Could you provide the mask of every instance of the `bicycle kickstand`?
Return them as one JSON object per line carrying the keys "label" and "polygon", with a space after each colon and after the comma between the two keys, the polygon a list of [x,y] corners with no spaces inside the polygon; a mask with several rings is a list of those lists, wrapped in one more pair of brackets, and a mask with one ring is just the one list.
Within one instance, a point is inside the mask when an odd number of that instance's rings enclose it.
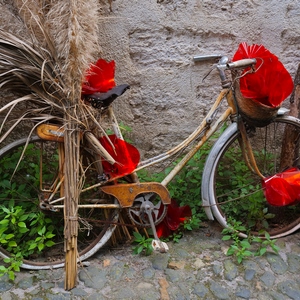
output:
{"label": "bicycle kickstand", "polygon": [[161,241],[158,237],[157,233],[153,219],[152,212],[152,210],[150,206],[146,206],[145,209],[146,212],[148,216],[150,222],[151,228],[153,232],[154,238],[152,241],[152,245],[153,249],[162,253],[166,253],[169,249],[168,245],[164,242]]}

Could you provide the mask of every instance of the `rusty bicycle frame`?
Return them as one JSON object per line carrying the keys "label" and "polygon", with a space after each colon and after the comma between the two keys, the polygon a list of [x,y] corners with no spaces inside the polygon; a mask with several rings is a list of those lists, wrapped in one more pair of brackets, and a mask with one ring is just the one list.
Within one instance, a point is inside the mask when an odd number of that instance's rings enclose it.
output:
{"label": "rusty bicycle frame", "polygon": [[[226,56],[217,56],[220,60],[215,66],[219,73],[222,84],[222,89],[208,113],[197,128],[183,141],[168,151],[146,160],[140,162],[132,174],[133,183],[106,185],[111,182],[115,182],[118,177],[114,177],[85,188],[80,191],[83,193],[94,188],[98,188],[105,193],[111,195],[117,199],[119,203],[113,204],[79,204],[77,208],[98,208],[102,209],[123,208],[127,208],[132,206],[137,196],[144,193],[155,193],[160,197],[163,204],[167,205],[171,203],[169,193],[166,187],[170,181],[174,178],[187,163],[214,133],[230,118],[234,121],[237,111],[232,84],[232,81],[227,79],[227,75],[225,70],[255,66],[256,59],[244,59],[230,64]],[[136,175],[136,172],[147,167],[152,166],[169,158],[175,155],[192,144],[191,148],[164,179],[161,183],[153,182],[146,182],[140,183]],[[65,205],[59,203],[65,199],[62,192],[60,199],[53,199],[53,196],[63,185],[64,178],[59,171],[59,176],[50,190],[40,189],[50,195],[47,201],[48,205],[53,209],[61,209]],[[97,139],[90,132],[84,136],[96,152],[103,158],[113,164],[114,160],[106,151]],[[62,131],[58,128],[47,127],[47,124],[42,124],[37,132],[43,132],[42,136],[44,137],[48,134],[53,141],[53,135],[59,141],[63,141]],[[122,138],[118,123],[111,106],[108,109],[108,116],[112,125],[113,130],[117,137]],[[244,154],[249,158],[251,166],[255,168],[256,164],[251,157],[251,147],[246,147],[248,153]],[[59,156],[60,166],[63,166],[64,149],[62,145],[59,149]],[[219,109],[224,98],[227,102],[227,106],[219,116]],[[199,57],[195,57],[193,61],[199,61],[213,58],[210,56],[203,56]],[[158,240],[153,222],[150,220],[151,226],[154,232],[154,237]],[[243,143],[247,144],[247,135],[242,135]],[[101,161],[99,161],[99,167],[101,170]],[[197,143],[192,145],[195,141]]]}

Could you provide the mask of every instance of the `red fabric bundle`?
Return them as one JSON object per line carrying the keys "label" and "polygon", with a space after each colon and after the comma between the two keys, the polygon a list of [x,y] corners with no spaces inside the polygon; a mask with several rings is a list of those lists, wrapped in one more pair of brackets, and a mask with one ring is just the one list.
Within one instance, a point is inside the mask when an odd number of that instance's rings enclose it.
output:
{"label": "red fabric bundle", "polygon": [[283,172],[267,178],[263,179],[263,183],[264,193],[267,200],[271,205],[276,206],[284,206],[291,205],[295,204],[300,201],[300,169],[293,167]]}
{"label": "red fabric bundle", "polygon": [[[240,78],[240,87],[242,95],[246,98],[250,98],[259,103],[272,107],[278,107],[291,93],[293,89],[293,81],[290,75],[278,58],[262,45],[247,45],[247,43],[241,43],[232,60],[234,61],[249,58],[256,58],[257,62],[256,67],[257,71],[246,75]],[[248,70],[246,69],[244,73]]]}
{"label": "red fabric bundle", "polygon": [[168,205],[167,212],[166,216],[163,221],[156,226],[157,234],[159,238],[163,237],[167,238],[168,237],[175,231],[179,228],[180,224],[184,222],[187,218],[192,216],[192,213],[190,208],[188,205],[180,207],[178,205],[175,200],[171,199],[171,204]]}
{"label": "red fabric bundle", "polygon": [[110,143],[106,137],[99,138],[101,144],[114,159],[115,159],[116,163],[112,165],[108,162],[104,160],[102,163],[103,167],[105,173],[110,174],[111,178],[119,176],[124,176],[133,172],[138,164],[140,159],[140,155],[138,150],[132,145],[123,140],[116,137],[116,135],[109,135]]}
{"label": "red fabric bundle", "polygon": [[82,87],[82,93],[87,95],[92,94],[98,92],[106,92],[116,86],[114,79],[115,67],[115,61],[107,62],[103,59],[99,59],[95,64],[91,64],[90,68],[87,70],[85,78]]}

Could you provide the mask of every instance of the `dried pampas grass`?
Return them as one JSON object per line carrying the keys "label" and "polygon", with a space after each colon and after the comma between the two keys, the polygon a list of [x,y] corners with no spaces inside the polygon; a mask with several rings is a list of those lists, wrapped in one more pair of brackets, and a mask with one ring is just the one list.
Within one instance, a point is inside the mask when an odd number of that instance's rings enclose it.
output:
{"label": "dried pampas grass", "polygon": [[4,128],[4,124],[17,108],[21,108],[22,112],[6,132],[0,134],[1,143],[19,123],[26,120],[31,120],[35,122],[30,134],[34,131],[34,127],[43,122],[54,119],[60,122],[65,129],[64,136],[64,222],[65,250],[66,254],[65,265],[66,276],[65,285],[66,291],[76,286],[77,270],[77,240],[78,226],[77,215],[79,196],[81,187],[79,150],[80,144],[80,134],[78,128],[87,129],[91,126],[100,126],[92,108],[85,105],[81,99],[81,86],[85,71],[91,62],[95,60],[94,56],[98,49],[97,39],[98,35],[97,27],[98,17],[97,0],[12,0],[11,9],[18,12],[18,16],[22,21],[26,34],[29,38],[25,39],[17,35],[0,30],[0,88],[15,95],[15,99],[9,102],[0,109],[0,114],[6,114],[0,130]]}
{"label": "dried pampas grass", "polygon": [[[21,32],[24,37],[0,29],[0,90],[13,94],[14,98],[0,109],[0,114],[5,115],[0,128],[0,143],[4,140],[13,129],[23,120],[32,120],[36,124],[53,119],[62,123],[65,118],[73,98],[76,98],[78,108],[75,113],[78,115],[72,117],[79,125],[88,128],[92,126],[100,126],[94,122],[98,119],[91,116],[96,113],[93,109],[84,105],[80,100],[81,84],[85,71],[91,62],[95,61],[96,56],[99,52],[98,37],[98,0],[14,0],[9,4],[10,11],[16,14],[16,18],[22,21],[23,28],[16,31]],[[14,120],[7,132],[3,133],[4,123],[10,119]]]}

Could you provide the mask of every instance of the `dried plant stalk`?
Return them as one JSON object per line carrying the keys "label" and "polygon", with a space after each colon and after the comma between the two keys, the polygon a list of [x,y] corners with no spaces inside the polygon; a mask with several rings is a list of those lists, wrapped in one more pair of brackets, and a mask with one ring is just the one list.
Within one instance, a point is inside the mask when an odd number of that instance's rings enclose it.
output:
{"label": "dried plant stalk", "polygon": [[[88,108],[81,100],[81,84],[84,74],[90,63],[95,60],[95,55],[99,50],[97,40],[98,34],[97,29],[99,0],[12,0],[8,5],[24,26],[19,32],[25,33],[26,38],[0,30],[0,88],[15,95],[15,99],[8,103],[0,109],[0,113],[7,115],[0,127],[0,143],[23,121],[32,120],[36,124],[51,120],[58,122],[65,128],[65,138],[64,142],[65,152],[64,184],[65,202],[65,233],[66,269],[65,289],[69,290],[76,285],[77,271],[77,233],[78,229],[77,212],[80,190],[79,167],[79,145],[80,141],[79,130],[100,127],[93,116],[92,108]],[[8,131],[3,133],[4,123],[9,122],[10,118],[13,123]]]}

